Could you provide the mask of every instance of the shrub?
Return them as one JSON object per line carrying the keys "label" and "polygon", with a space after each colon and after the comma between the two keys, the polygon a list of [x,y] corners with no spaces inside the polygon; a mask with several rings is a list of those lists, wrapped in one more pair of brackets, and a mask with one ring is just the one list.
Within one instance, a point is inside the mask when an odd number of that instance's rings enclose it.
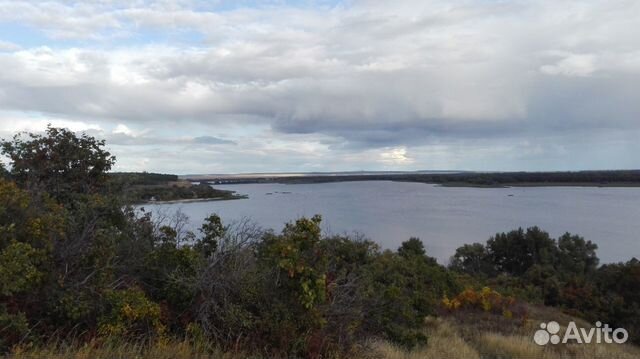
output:
{"label": "shrub", "polygon": [[147,298],[143,291],[137,288],[129,288],[131,289],[108,291],[105,292],[105,304],[104,314],[100,317],[98,330],[100,334],[107,337],[128,338],[133,338],[140,340],[161,336],[165,331],[165,326],[162,324],[160,306]]}
{"label": "shrub", "polygon": [[511,318],[515,315],[522,319],[526,314],[522,312],[521,308],[517,306],[515,298],[501,295],[500,293],[488,287],[483,287],[479,292],[471,288],[467,288],[456,296],[450,299],[446,295],[442,300],[442,305],[445,310],[451,313],[461,310],[476,311],[481,311],[501,315],[507,318]]}

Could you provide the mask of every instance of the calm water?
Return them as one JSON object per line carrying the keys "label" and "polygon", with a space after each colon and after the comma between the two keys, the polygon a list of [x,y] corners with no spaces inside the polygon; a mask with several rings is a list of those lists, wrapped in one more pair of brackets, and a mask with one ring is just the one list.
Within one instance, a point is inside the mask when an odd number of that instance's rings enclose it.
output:
{"label": "calm water", "polygon": [[602,262],[626,261],[633,256],[640,258],[640,188],[600,188],[554,187],[492,189],[439,187],[427,184],[382,181],[314,184],[249,184],[214,186],[248,195],[250,199],[145,206],[150,209],[168,211],[180,209],[190,217],[193,226],[198,226],[206,215],[216,212],[226,221],[248,216],[264,227],[280,230],[284,223],[301,216],[323,215],[324,230],[331,233],[359,232],[376,241],[384,248],[395,248],[403,241],[414,235],[422,239],[430,256],[436,257],[442,263],[446,263],[457,247],[465,243],[484,242],[496,232],[537,225],[551,233],[555,237],[567,231],[579,234],[599,245],[598,253]]}

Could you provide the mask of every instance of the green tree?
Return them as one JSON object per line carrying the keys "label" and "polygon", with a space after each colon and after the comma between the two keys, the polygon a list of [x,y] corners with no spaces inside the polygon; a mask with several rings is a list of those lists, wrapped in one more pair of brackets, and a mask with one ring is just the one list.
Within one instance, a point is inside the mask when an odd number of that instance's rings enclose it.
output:
{"label": "green tree", "polygon": [[548,234],[537,227],[530,227],[525,232],[522,228],[506,233],[498,233],[487,241],[487,248],[490,259],[498,272],[521,276],[534,264],[543,265],[552,265],[555,261],[557,249],[555,242]]}
{"label": "green tree", "polygon": [[561,274],[567,276],[583,276],[591,274],[596,270],[599,262],[596,252],[598,246],[590,241],[586,241],[582,237],[566,233],[557,239],[558,250],[557,268]]}
{"label": "green tree", "polygon": [[6,169],[3,163],[0,162],[0,179],[9,179],[9,173]]}
{"label": "green tree", "polygon": [[[629,338],[636,343],[640,343],[640,290],[640,261],[634,257],[629,261],[625,263],[608,264],[600,267],[594,275],[595,282],[598,289],[598,295],[602,303],[599,311],[594,310],[592,306],[584,307],[579,309],[598,320],[604,321],[615,327],[621,327],[626,329],[629,333]],[[592,300],[584,304],[591,304]]]}
{"label": "green tree", "polygon": [[222,223],[221,218],[216,214],[210,214],[204,221],[200,229],[202,236],[198,241],[196,245],[196,248],[203,253],[205,257],[209,257],[217,250],[218,242],[225,234],[226,230]]}
{"label": "green tree", "polygon": [[450,268],[457,271],[467,273],[473,275],[493,275],[495,272],[489,258],[489,254],[485,246],[480,243],[474,243],[472,244],[466,244],[458,248],[455,253],[450,262]]}
{"label": "green tree", "polygon": [[20,189],[13,183],[0,179],[0,352],[26,335],[30,324],[42,318],[43,314],[42,302],[47,299],[43,288],[56,279],[52,272],[55,263],[52,256],[55,243],[65,241],[64,225],[66,221],[63,210],[45,195],[34,198],[27,192]]}
{"label": "green tree", "polygon": [[369,288],[367,303],[364,314],[364,326],[366,332],[384,336],[393,341],[408,347],[426,343],[427,338],[422,331],[425,317],[429,315],[434,315],[443,296],[457,293],[460,289],[454,277],[442,266],[436,263],[434,259],[426,256],[423,246],[419,239],[413,238],[402,243],[397,252],[387,251],[376,257],[365,269],[365,274],[368,278],[368,283],[362,283]]}
{"label": "green tree", "polygon": [[403,257],[420,256],[425,256],[426,252],[424,246],[424,245],[420,239],[415,237],[411,237],[410,239],[402,243],[398,250],[398,254]]}
{"label": "green tree", "polygon": [[59,201],[67,200],[69,195],[76,193],[90,194],[98,192],[106,186],[108,179],[107,173],[115,162],[115,157],[104,149],[105,142],[84,134],[77,135],[70,130],[48,126],[44,135],[29,133],[16,134],[11,141],[4,140],[0,142],[3,154],[10,159],[10,176],[23,188],[42,190],[48,193]]}

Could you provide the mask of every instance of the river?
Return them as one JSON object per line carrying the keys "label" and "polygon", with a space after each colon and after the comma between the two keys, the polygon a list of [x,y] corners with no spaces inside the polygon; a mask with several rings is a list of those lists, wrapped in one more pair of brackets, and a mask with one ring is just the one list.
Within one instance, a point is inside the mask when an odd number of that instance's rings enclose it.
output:
{"label": "river", "polygon": [[179,209],[190,218],[192,227],[197,227],[209,213],[218,213],[225,222],[247,216],[264,227],[280,230],[284,223],[301,216],[323,215],[323,231],[336,234],[358,232],[377,242],[384,248],[397,248],[401,242],[413,236],[422,239],[429,254],[444,264],[460,245],[467,243],[484,242],[497,232],[537,225],[555,237],[567,232],[578,234],[598,244],[598,255],[603,263],[629,260],[633,256],[640,257],[640,188],[551,187],[481,188],[451,188],[428,184],[384,181],[361,181],[312,184],[252,184],[218,185],[214,188],[231,190],[248,195],[248,199],[236,200],[145,205],[149,209],[173,212]]}

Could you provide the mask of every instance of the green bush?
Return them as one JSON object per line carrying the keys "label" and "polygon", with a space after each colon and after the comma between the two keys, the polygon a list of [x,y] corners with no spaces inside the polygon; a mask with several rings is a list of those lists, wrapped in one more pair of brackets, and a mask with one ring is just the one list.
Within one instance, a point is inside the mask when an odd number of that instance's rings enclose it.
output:
{"label": "green bush", "polygon": [[106,337],[129,338],[140,340],[157,337],[163,335],[165,331],[165,327],[161,320],[161,313],[160,306],[147,298],[143,291],[137,288],[131,288],[123,290],[113,290],[105,291],[104,296],[104,310],[98,321],[98,330],[99,334]]}

